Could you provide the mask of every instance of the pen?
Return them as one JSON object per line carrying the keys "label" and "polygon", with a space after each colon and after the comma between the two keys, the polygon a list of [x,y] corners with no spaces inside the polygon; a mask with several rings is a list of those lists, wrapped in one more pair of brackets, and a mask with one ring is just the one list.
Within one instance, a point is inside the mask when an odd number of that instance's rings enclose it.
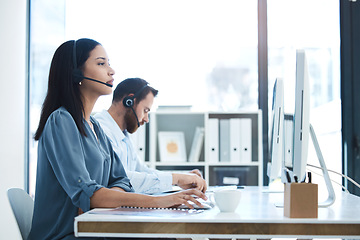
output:
{"label": "pen", "polygon": [[291,183],[291,178],[289,173],[287,169],[286,168],[284,169],[286,178],[288,183]]}
{"label": "pen", "polygon": [[312,179],[311,178],[311,172],[308,172],[308,183],[311,183]]}
{"label": "pen", "polygon": [[298,182],[298,178],[295,174],[294,176],[294,179],[296,183]]}
{"label": "pen", "polygon": [[306,181],[306,174],[303,179],[302,181],[301,179],[301,183],[305,183]]}

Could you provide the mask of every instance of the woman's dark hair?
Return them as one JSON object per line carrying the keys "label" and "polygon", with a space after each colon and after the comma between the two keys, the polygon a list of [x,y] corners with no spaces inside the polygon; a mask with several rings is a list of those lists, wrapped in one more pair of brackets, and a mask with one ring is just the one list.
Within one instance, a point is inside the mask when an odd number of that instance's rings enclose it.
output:
{"label": "woman's dark hair", "polygon": [[[140,78],[127,78],[118,84],[116,88],[113,93],[113,102],[118,102],[122,101],[122,99],[130,94],[134,94],[138,93],[138,94],[135,99],[136,104],[137,103],[144,99],[148,94],[151,91],[155,98],[157,96],[158,92],[159,91],[155,89],[149,85],[148,84],[148,82]],[[148,86],[141,90],[142,89],[146,84]],[[140,91],[140,89],[141,91],[142,92],[137,92]]]}
{"label": "woman's dark hair", "polygon": [[[80,133],[86,137],[83,121],[83,116],[84,108],[78,82],[77,83],[73,74],[75,68],[82,69],[84,64],[88,58],[90,53],[96,46],[101,44],[91,39],[82,38],[76,41],[72,40],[66,42],[59,46],[55,52],[51,64],[49,74],[47,94],[43,104],[39,125],[34,137],[36,141],[39,140],[45,126],[47,120],[51,113],[60,107],[64,107],[70,113],[74,120]],[[74,43],[77,46],[74,48]],[[75,48],[76,53],[73,52]]]}

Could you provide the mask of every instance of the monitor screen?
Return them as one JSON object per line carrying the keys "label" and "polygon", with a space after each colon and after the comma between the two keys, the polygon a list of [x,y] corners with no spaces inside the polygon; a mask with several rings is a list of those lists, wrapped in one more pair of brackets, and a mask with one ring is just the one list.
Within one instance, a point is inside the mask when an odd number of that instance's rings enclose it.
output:
{"label": "monitor screen", "polygon": [[283,165],[284,157],[284,132],[283,134],[284,124],[284,90],[283,81],[281,78],[277,78],[275,82],[273,90],[272,111],[271,126],[269,130],[270,136],[270,160],[267,167],[267,173],[270,182],[280,176],[280,170]]}
{"label": "monitor screen", "polygon": [[296,177],[300,180],[304,179],[306,170],[308,151],[309,134],[310,124],[309,126],[310,103],[310,92],[308,71],[306,57],[304,50],[297,50],[296,55],[296,74],[295,97],[295,104],[293,136],[293,172]]}

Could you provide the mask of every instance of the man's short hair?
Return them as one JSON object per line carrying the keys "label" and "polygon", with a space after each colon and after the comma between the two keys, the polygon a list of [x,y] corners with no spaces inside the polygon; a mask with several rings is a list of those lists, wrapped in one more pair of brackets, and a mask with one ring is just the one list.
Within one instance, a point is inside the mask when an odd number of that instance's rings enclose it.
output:
{"label": "man's short hair", "polygon": [[[122,99],[130,94],[137,94],[135,102],[137,103],[144,99],[148,94],[151,91],[155,98],[156,97],[159,91],[150,86],[148,82],[143,79],[139,78],[127,78],[118,84],[113,93],[113,102],[118,102],[122,101]],[[139,93],[138,93],[146,84],[147,86]]]}

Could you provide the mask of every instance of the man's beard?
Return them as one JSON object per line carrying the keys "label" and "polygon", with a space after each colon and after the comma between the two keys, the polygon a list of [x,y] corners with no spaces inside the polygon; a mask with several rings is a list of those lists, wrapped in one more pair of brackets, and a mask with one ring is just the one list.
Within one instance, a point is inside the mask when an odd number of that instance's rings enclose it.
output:
{"label": "man's beard", "polygon": [[126,125],[126,130],[130,133],[134,133],[138,128],[138,123],[136,117],[134,113],[131,109],[128,108],[126,111],[124,118]]}

